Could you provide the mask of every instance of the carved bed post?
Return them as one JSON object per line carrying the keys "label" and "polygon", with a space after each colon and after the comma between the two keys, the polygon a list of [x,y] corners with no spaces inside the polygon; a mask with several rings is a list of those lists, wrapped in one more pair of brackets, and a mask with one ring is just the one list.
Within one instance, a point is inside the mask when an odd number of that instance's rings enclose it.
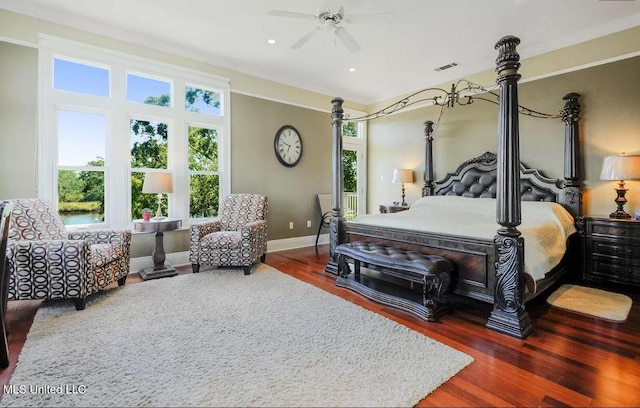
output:
{"label": "carved bed post", "polygon": [[580,94],[576,93],[569,93],[562,98],[566,101],[561,112],[565,126],[565,151],[564,164],[565,194],[562,198],[562,204],[570,208],[573,216],[578,217],[582,217],[582,167],[580,149],[579,124],[581,109],[579,101]]}
{"label": "carved bed post", "polygon": [[336,274],[338,273],[337,260],[335,249],[339,244],[346,242],[345,219],[343,215],[343,166],[342,157],[343,153],[342,148],[342,123],[344,110],[342,109],[343,99],[337,97],[332,100],[332,112],[331,112],[333,131],[332,152],[332,208],[333,210],[329,225],[330,253],[330,259],[324,271]]}
{"label": "carved bed post", "polygon": [[520,57],[515,47],[521,42],[516,36],[505,36],[494,45],[499,54],[496,60],[497,81],[500,87],[499,97],[497,172],[497,222],[501,225],[494,239],[496,258],[496,279],[494,297],[494,307],[487,323],[488,328],[520,338],[525,338],[534,330],[524,305],[525,278],[524,273],[524,241],[517,227],[521,222],[520,172],[518,102],[517,82],[521,78],[518,73]]}
{"label": "carved bed post", "polygon": [[432,121],[427,121],[424,123],[425,127],[425,158],[424,181],[424,186],[422,190],[422,196],[434,196],[434,180],[433,157],[433,139],[432,135],[434,122]]}

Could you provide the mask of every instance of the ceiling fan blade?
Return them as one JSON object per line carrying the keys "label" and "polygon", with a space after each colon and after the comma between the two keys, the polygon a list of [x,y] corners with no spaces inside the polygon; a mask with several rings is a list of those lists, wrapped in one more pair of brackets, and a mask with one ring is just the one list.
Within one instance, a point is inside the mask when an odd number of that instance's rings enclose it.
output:
{"label": "ceiling fan blade", "polygon": [[338,27],[335,31],[335,34],[350,52],[356,52],[360,50],[360,46],[355,40],[347,31],[347,30],[342,27]]}
{"label": "ceiling fan blade", "polygon": [[290,47],[292,49],[297,49],[301,47],[307,43],[309,41],[321,30],[320,28],[316,28],[305,35]]}
{"label": "ceiling fan blade", "polygon": [[269,10],[268,15],[272,16],[283,17],[303,19],[310,20],[316,20],[318,16],[310,14],[293,12],[280,10]]}

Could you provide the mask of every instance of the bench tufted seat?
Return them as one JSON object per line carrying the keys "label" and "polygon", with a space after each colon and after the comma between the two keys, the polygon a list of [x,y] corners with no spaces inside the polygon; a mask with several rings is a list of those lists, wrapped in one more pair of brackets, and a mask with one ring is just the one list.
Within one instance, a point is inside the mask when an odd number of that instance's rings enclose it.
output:
{"label": "bench tufted seat", "polygon": [[[421,318],[431,321],[436,321],[439,316],[450,311],[450,307],[447,294],[451,280],[451,275],[454,269],[453,264],[441,256],[425,254],[370,242],[357,241],[338,245],[335,250],[337,256],[339,277],[336,281],[336,285],[352,289],[373,300],[408,311]],[[377,291],[367,287],[361,282],[360,267],[362,262],[366,266],[375,265],[381,273],[423,285],[422,304],[418,305],[411,301]],[[354,280],[347,279],[350,272],[348,259],[353,260],[354,268]]]}

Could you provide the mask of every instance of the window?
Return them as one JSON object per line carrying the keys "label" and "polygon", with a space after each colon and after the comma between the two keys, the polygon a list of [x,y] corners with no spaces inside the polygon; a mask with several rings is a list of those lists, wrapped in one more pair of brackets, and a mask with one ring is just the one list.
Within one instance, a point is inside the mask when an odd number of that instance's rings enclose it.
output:
{"label": "window", "polygon": [[221,113],[221,108],[220,103],[221,97],[219,93],[215,91],[202,89],[196,86],[186,86],[185,93],[185,110],[192,112],[198,112],[206,114],[219,116]]}
{"label": "window", "polygon": [[[343,148],[343,163],[344,203],[343,207],[345,217],[349,220],[360,214],[366,214],[366,122],[350,122],[346,119],[342,124]],[[362,116],[362,113],[357,112],[352,116]]]}
{"label": "window", "polygon": [[132,74],[127,74],[127,100],[135,102],[159,106],[170,107],[171,105],[171,86],[170,82],[145,77]]}
{"label": "window", "polygon": [[57,58],[54,58],[54,65],[53,76],[54,80],[53,85],[55,89],[80,93],[98,96],[109,96],[110,81],[109,80],[109,70],[86,64],[79,63]]}
{"label": "window", "polygon": [[146,207],[157,209],[157,195],[142,193],[145,174],[161,170],[173,173],[174,193],[163,197],[162,212],[166,215],[186,220],[217,215],[219,197],[230,192],[229,84],[227,79],[196,71],[44,35],[40,37],[40,88],[39,195],[56,203],[67,225],[79,227],[84,225],[117,228],[129,228],[133,219],[141,218],[141,210]]}
{"label": "window", "polygon": [[[132,170],[131,175],[131,213],[134,219],[146,208],[157,210],[157,194],[146,194],[142,192],[145,175],[152,169],[168,169],[168,124],[163,122],[132,119],[130,123],[130,153],[131,161],[130,166]],[[164,195],[161,203],[162,214],[168,214],[167,195]]]}
{"label": "window", "polygon": [[105,169],[104,164],[106,137],[106,119],[104,114],[70,110],[57,109],[58,162],[58,209],[66,225],[91,224],[104,222],[104,209]]}
{"label": "window", "polygon": [[190,217],[195,218],[218,216],[219,181],[218,172],[218,138],[216,129],[211,129],[196,127],[189,127],[189,155]]}

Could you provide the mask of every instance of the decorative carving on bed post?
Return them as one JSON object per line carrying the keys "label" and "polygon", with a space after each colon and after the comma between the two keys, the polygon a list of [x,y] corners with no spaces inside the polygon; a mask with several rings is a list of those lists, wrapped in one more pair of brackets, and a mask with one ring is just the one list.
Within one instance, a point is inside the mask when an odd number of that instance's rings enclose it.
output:
{"label": "decorative carving on bed post", "polygon": [[335,252],[335,248],[340,244],[346,242],[346,233],[345,224],[346,220],[343,215],[343,189],[342,138],[342,122],[344,115],[344,111],[342,105],[344,101],[342,98],[337,97],[332,100],[333,107],[331,113],[333,130],[332,153],[332,208],[333,210],[329,225],[330,255],[330,259],[325,269],[326,272],[337,274],[338,270],[337,260]]}
{"label": "decorative carving on bed post", "polygon": [[561,199],[564,206],[570,208],[573,216],[578,217],[582,216],[582,167],[580,150],[579,123],[580,119],[581,107],[579,100],[580,94],[576,93],[569,93],[562,98],[566,101],[561,113],[565,125],[565,146],[564,169],[564,176],[565,180],[564,195]]}
{"label": "decorative carving on bed post", "polygon": [[494,45],[499,54],[496,60],[497,82],[500,88],[499,99],[496,208],[497,222],[501,225],[494,239],[494,244],[496,255],[496,283],[494,295],[494,308],[487,323],[488,328],[523,339],[532,332],[533,326],[524,306],[525,277],[524,272],[524,241],[517,227],[521,222],[520,171],[518,105],[517,81],[521,78],[518,73],[520,57],[515,47],[521,42],[516,36],[505,36]]}
{"label": "decorative carving on bed post", "polygon": [[424,123],[425,127],[425,159],[424,182],[424,186],[422,190],[422,196],[433,196],[435,188],[434,183],[433,154],[433,139],[432,135],[434,130],[433,128],[434,122],[432,121],[427,121]]}

